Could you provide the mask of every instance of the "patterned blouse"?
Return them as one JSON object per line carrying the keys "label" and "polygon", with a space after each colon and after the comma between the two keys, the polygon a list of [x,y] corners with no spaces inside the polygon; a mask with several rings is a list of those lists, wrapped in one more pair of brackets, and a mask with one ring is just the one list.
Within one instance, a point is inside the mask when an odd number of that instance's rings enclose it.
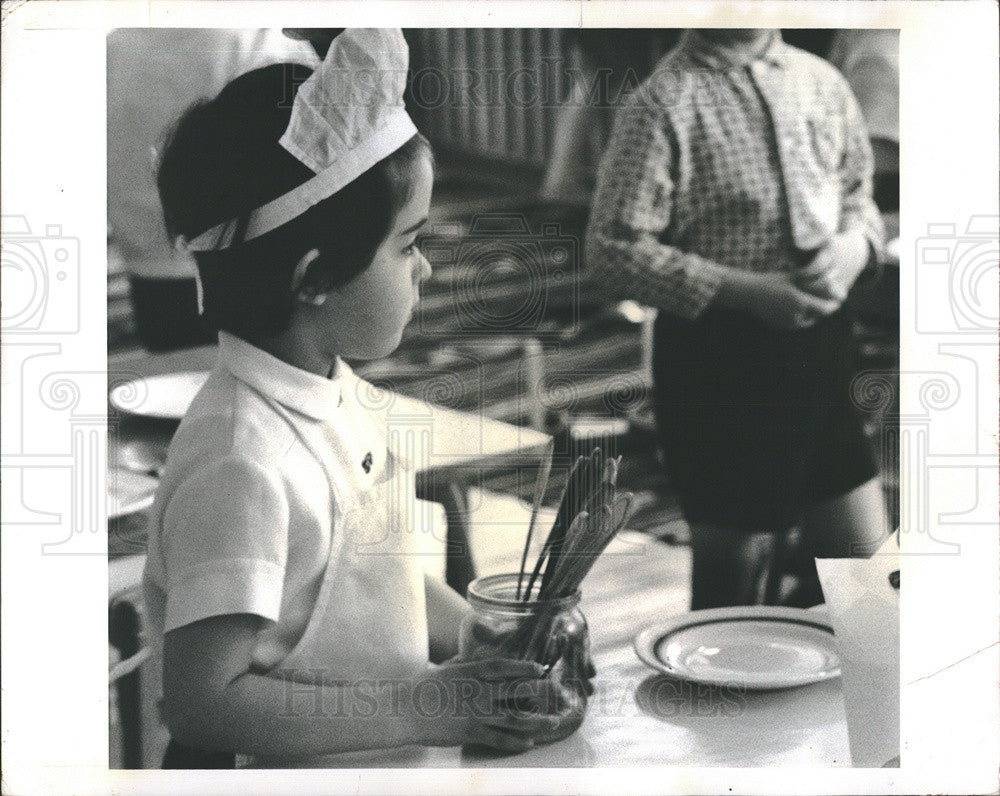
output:
{"label": "patterned blouse", "polygon": [[720,46],[689,30],[675,49],[662,58],[653,75],[624,102],[600,168],[587,237],[587,262],[593,276],[617,297],[630,298],[688,319],[696,319],[714,298],[721,280],[716,264],[757,272],[789,271],[802,265],[835,233],[860,227],[877,253],[883,241],[882,221],[872,198],[872,157],[866,129],[856,102],[842,76],[825,61],[784,43],[776,31],[754,52]]}

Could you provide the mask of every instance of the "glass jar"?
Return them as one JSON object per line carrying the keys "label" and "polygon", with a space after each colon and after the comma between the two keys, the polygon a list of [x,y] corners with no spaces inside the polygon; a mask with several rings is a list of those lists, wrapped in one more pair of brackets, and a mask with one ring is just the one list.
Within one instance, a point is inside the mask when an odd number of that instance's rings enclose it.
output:
{"label": "glass jar", "polygon": [[535,743],[548,743],[562,739],[573,733],[583,721],[587,705],[584,668],[589,660],[589,638],[586,620],[579,608],[580,592],[559,599],[525,601],[516,599],[518,573],[483,576],[469,584],[468,600],[473,610],[463,621],[459,638],[460,657],[467,660],[481,660],[500,657],[537,661],[548,669],[548,678],[558,685],[563,704],[556,709],[566,719],[552,732],[535,738]]}

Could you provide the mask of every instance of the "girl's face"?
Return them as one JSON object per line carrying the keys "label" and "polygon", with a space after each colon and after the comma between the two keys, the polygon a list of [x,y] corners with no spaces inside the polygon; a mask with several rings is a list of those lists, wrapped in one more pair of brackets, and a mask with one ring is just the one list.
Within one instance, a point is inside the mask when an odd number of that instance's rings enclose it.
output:
{"label": "girl's face", "polygon": [[393,227],[377,251],[371,265],[348,283],[328,292],[322,305],[311,308],[319,337],[318,343],[331,358],[338,355],[351,359],[369,360],[387,356],[399,346],[404,328],[411,318],[419,295],[419,286],[431,273],[430,266],[416,245],[416,238],[427,219],[431,197],[433,173],[429,158],[422,158],[417,170],[411,195],[397,215]]}

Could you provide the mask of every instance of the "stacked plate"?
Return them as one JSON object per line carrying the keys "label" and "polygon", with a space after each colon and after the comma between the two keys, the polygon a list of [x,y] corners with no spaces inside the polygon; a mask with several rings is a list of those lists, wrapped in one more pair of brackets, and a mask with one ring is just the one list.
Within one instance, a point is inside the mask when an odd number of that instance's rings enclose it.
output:
{"label": "stacked plate", "polygon": [[110,393],[110,402],[115,409],[122,412],[143,417],[166,420],[181,420],[195,396],[210,375],[207,371],[188,371],[171,373],[134,380],[116,386]]}

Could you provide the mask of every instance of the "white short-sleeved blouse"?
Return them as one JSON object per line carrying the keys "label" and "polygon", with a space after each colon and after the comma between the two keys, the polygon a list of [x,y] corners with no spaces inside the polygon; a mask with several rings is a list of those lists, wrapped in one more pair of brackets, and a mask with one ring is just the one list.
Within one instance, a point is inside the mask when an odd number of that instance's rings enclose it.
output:
{"label": "white short-sleeved blouse", "polygon": [[213,616],[238,613],[255,614],[275,623],[262,632],[254,656],[256,665],[265,670],[277,665],[301,637],[309,621],[330,556],[336,488],[354,494],[370,490],[386,472],[386,433],[362,404],[366,385],[341,361],[330,379],[300,370],[231,335],[221,332],[218,364],[190,408],[170,446],[166,468],[152,512],[144,588],[149,627],[155,643],[165,632]]}

